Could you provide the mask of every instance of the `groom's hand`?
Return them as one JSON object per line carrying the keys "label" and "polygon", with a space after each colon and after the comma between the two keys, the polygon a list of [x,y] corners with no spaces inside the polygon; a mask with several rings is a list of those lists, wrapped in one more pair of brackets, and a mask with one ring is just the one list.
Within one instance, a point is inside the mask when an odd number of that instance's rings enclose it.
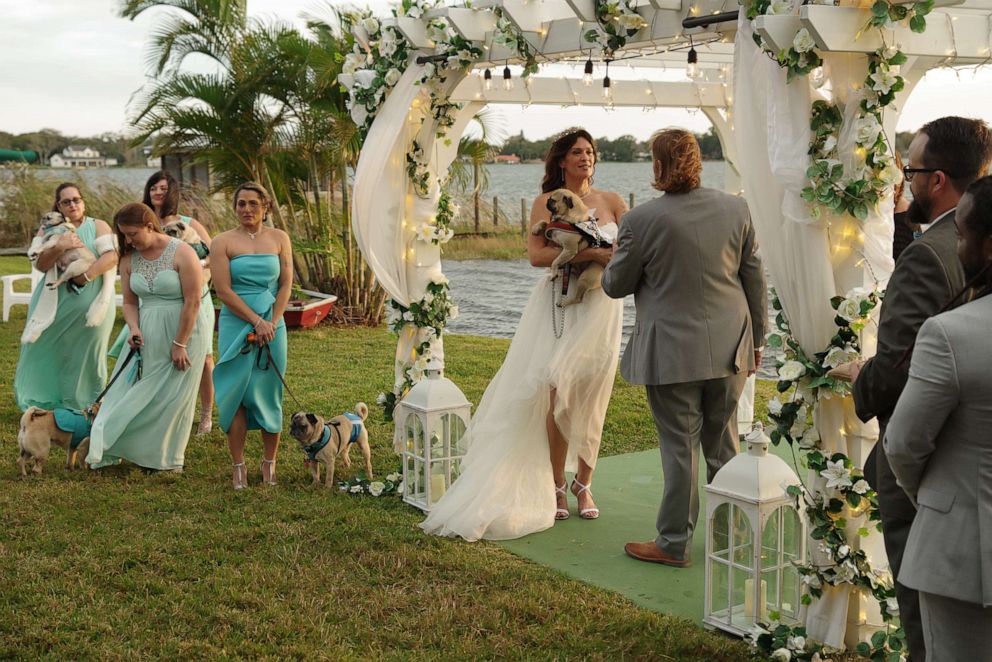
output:
{"label": "groom's hand", "polygon": [[754,351],[754,361],[755,369],[748,372],[749,377],[755,374],[757,370],[760,366],[762,357],[763,350],[759,349]]}

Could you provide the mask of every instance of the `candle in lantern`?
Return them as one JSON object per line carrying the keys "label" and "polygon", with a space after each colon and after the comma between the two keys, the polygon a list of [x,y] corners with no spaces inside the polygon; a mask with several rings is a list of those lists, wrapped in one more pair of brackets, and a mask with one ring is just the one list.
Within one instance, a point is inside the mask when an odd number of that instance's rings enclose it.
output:
{"label": "candle in lantern", "polygon": [[431,473],[431,503],[435,502],[441,498],[446,490],[444,475],[440,473]]}
{"label": "candle in lantern", "polygon": [[[754,584],[753,579],[746,579],[744,590],[745,591],[744,614],[746,618],[752,618],[755,616],[754,611]],[[767,581],[761,580],[760,590],[761,589],[758,618],[765,618],[767,614]]]}

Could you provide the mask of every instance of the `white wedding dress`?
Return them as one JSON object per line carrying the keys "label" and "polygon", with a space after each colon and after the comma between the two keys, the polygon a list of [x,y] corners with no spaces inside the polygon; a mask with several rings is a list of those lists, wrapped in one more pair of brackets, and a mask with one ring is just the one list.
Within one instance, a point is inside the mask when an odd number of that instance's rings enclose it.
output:
{"label": "white wedding dress", "polygon": [[[421,527],[429,533],[473,541],[483,538],[495,540],[516,538],[552,527],[556,505],[546,425],[552,387],[557,389],[555,419],[569,445],[566,469],[574,472],[579,456],[591,467],[595,467],[604,421],[615,378],[620,349],[623,301],[608,298],[601,288],[587,292],[581,303],[564,308],[564,328],[559,339],[555,337],[552,317],[554,288],[561,289],[560,281],[550,281],[550,277],[537,283],[525,308],[503,364],[487,388],[466,434],[468,449],[458,478],[431,510]],[[600,226],[605,235],[616,236],[616,222]]]}

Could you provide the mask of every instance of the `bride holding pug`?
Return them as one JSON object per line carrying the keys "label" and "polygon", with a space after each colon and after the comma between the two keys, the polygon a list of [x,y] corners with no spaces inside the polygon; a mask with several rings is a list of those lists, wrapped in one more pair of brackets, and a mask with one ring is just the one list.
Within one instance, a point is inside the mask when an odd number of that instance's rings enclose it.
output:
{"label": "bride holding pug", "polygon": [[[622,301],[609,299],[599,286],[599,276],[611,257],[620,219],[628,208],[618,194],[592,188],[597,153],[593,137],[582,128],[571,128],[556,136],[546,157],[542,193],[533,203],[527,252],[532,266],[548,270],[548,277],[534,286],[501,369],[489,384],[467,431],[468,452],[462,462],[461,475],[435,505],[421,527],[429,533],[468,540],[516,538],[552,527],[556,520],[570,518],[569,493],[576,499],[579,518],[594,519],[599,516],[590,488],[619,357],[622,323]],[[570,485],[566,480],[566,471],[575,472]]]}

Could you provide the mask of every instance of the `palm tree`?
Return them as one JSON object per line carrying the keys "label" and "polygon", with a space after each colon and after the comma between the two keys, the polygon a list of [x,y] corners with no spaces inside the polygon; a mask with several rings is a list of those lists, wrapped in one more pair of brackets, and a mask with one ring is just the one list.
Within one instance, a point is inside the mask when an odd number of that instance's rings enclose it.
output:
{"label": "palm tree", "polygon": [[481,193],[489,187],[488,173],[484,166],[497,152],[501,143],[505,140],[503,128],[497,121],[491,111],[484,109],[475,115],[473,122],[479,133],[477,137],[464,136],[460,139],[456,156],[449,169],[449,181],[457,188],[463,191],[472,190],[473,198],[475,232],[479,232],[480,216],[480,203]]}

